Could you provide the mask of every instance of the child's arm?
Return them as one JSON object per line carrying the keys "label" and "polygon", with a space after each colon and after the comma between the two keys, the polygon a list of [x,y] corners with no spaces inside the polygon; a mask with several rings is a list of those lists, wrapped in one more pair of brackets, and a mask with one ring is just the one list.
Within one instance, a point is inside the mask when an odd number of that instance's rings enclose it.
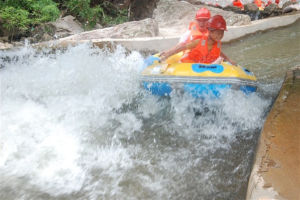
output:
{"label": "child's arm", "polygon": [[177,45],[173,48],[167,51],[163,52],[159,55],[161,59],[161,61],[163,61],[165,60],[169,57],[175,54],[185,50],[191,49],[196,47],[200,41],[199,39],[197,40],[195,40],[185,44],[186,43],[181,43]]}
{"label": "child's arm", "polygon": [[225,60],[226,61],[227,61],[236,66],[237,64],[237,63],[233,61],[228,57],[221,51],[220,56],[221,54],[221,58],[222,56]]}

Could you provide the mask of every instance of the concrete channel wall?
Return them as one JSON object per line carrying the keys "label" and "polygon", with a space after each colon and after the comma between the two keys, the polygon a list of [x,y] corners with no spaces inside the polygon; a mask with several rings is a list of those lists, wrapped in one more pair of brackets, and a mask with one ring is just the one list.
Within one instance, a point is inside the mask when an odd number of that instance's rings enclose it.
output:
{"label": "concrete channel wall", "polygon": [[255,161],[249,181],[247,195],[247,200],[271,200],[275,199],[300,200],[300,102],[300,66],[287,72],[286,77],[279,94],[265,122],[260,138]]}

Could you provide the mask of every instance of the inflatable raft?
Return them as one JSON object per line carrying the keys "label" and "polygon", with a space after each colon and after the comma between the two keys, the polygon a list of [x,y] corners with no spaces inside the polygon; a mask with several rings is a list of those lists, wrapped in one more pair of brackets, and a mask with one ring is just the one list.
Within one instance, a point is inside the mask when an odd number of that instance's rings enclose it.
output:
{"label": "inflatable raft", "polygon": [[163,63],[160,63],[158,55],[149,56],[145,61],[145,68],[142,72],[142,79],[143,87],[151,92],[152,94],[162,96],[168,96],[173,90],[177,90],[188,93],[194,97],[200,97],[211,96],[218,97],[225,91],[229,89],[241,90],[246,94],[248,94],[256,91],[257,85],[256,78],[252,72],[240,66],[234,66],[228,63],[224,62],[220,64],[185,63],[178,63],[181,56],[180,54],[176,54]]}

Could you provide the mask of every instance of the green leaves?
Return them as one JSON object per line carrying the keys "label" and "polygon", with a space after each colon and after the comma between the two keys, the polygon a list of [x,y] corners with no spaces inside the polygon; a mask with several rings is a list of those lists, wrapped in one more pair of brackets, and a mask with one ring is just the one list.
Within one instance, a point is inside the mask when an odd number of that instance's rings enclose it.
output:
{"label": "green leaves", "polygon": [[65,2],[65,5],[71,14],[76,16],[78,19],[84,23],[86,29],[88,29],[94,27],[104,13],[102,8],[98,6],[91,8],[90,5],[90,0],[69,0]]}
{"label": "green leaves", "polygon": [[110,25],[122,23],[126,21],[128,21],[127,13],[126,9],[122,10],[118,9],[112,4],[108,1],[104,1],[93,7],[89,6],[91,5],[91,1],[89,0],[67,0],[64,4],[70,13],[75,16],[84,24],[85,28],[85,29],[89,29],[93,28],[96,24],[96,23],[100,23],[103,25]]}
{"label": "green leaves", "polygon": [[114,25],[128,21],[127,13],[128,13],[127,9],[119,9],[109,1],[94,1],[91,7],[91,0],[19,0],[0,0],[0,28],[4,28],[11,32],[12,37],[16,32],[25,32],[34,28],[35,26],[45,22],[54,21],[58,18],[60,14],[60,10],[57,8],[66,9],[66,13],[74,16],[83,23],[85,29],[90,29],[94,27],[98,23],[104,26]]}
{"label": "green leaves", "polygon": [[8,6],[10,7],[7,7],[1,8],[0,17],[4,23],[3,22],[3,27],[7,29],[12,32],[21,31],[26,31],[28,28],[29,23],[30,25],[30,21],[28,17],[29,16],[29,12],[25,10]]}
{"label": "green leaves", "polygon": [[13,36],[17,32],[21,32],[21,33],[26,31],[30,28],[43,22],[54,21],[59,17],[60,12],[56,4],[51,0],[38,0],[40,1],[32,0],[7,0],[1,2],[0,7],[0,17],[2,20],[2,26],[10,32],[10,36]]}
{"label": "green leaves", "polygon": [[[60,12],[58,8],[57,7],[56,3],[55,3],[51,0],[41,0],[37,1],[33,1],[31,5],[29,6],[32,12],[32,16],[33,16],[35,22],[38,23],[42,22],[55,21],[59,16]],[[32,0],[27,0],[30,1]]]}

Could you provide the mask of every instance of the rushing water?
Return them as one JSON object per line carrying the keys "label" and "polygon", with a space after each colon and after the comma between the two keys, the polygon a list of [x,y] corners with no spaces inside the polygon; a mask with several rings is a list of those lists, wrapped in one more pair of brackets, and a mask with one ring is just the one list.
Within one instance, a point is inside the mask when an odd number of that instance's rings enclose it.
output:
{"label": "rushing water", "polygon": [[259,92],[248,96],[236,91],[224,95],[218,100],[203,101],[186,96],[180,96],[173,94],[171,98],[158,98],[150,95],[141,88],[139,82],[139,68],[144,60],[138,52],[127,53],[120,47],[113,53],[83,45],[69,48],[65,51],[47,52],[37,52],[28,46],[19,50],[0,52],[4,68],[0,69],[1,98],[0,157],[0,199],[92,199],[244,199],[258,136],[266,114],[279,89],[286,69],[299,63],[299,22],[290,27],[262,34],[258,34],[224,46],[224,51],[241,65],[245,66],[256,73],[260,83]]}

